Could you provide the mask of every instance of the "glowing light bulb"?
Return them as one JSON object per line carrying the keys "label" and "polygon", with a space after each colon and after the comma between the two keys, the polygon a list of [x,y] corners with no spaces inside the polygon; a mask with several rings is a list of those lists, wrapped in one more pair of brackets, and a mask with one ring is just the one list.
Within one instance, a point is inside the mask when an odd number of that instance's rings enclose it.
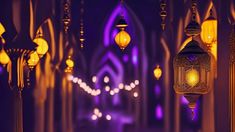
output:
{"label": "glowing light bulb", "polygon": [[96,83],[97,79],[97,77],[95,76],[92,77],[92,82],[95,83]]}
{"label": "glowing light bulb", "polygon": [[109,115],[106,115],[106,120],[111,120],[112,119],[111,115],[107,114]]}
{"label": "glowing light bulb", "polygon": [[126,85],[125,88],[125,90],[130,91],[132,88],[130,86]]}
{"label": "glowing light bulb", "polygon": [[110,93],[110,95],[114,95],[115,94],[113,90],[111,90]]}
{"label": "glowing light bulb", "polygon": [[108,86],[106,86],[105,89],[105,91],[108,91],[106,92],[110,91],[110,87]]}
{"label": "glowing light bulb", "polygon": [[137,98],[138,96],[138,92],[135,92],[134,91],[133,96]]}
{"label": "glowing light bulb", "polygon": [[109,77],[107,76],[104,77],[104,82],[107,83],[109,82]]}
{"label": "glowing light bulb", "polygon": [[5,65],[9,63],[10,59],[9,57],[3,48],[2,48],[0,52],[0,63],[3,65]]}
{"label": "glowing light bulb", "polygon": [[74,79],[73,77],[73,83],[77,83],[78,79],[76,76]]}
{"label": "glowing light bulb", "polygon": [[135,80],[134,84],[135,82],[135,85],[139,85],[139,80]]}
{"label": "glowing light bulb", "polygon": [[199,75],[198,71],[194,69],[191,69],[187,71],[186,74],[186,82],[189,86],[194,87],[199,81]]}
{"label": "glowing light bulb", "polygon": [[100,118],[102,117],[102,113],[100,111],[98,114],[99,119]]}
{"label": "glowing light bulb", "polygon": [[113,92],[114,90],[114,93],[119,93],[119,89],[118,88],[114,88]]}
{"label": "glowing light bulb", "polygon": [[96,115],[92,115],[91,118],[93,120],[97,120],[98,117]]}
{"label": "glowing light bulb", "polygon": [[124,84],[122,83],[120,83],[118,87],[120,88],[118,89],[123,89],[124,88]]}
{"label": "glowing light bulb", "polygon": [[131,88],[135,88],[135,84],[133,83],[131,83],[130,86]]}
{"label": "glowing light bulb", "polygon": [[100,112],[98,108],[95,108],[94,111],[93,111],[95,115],[98,115]]}

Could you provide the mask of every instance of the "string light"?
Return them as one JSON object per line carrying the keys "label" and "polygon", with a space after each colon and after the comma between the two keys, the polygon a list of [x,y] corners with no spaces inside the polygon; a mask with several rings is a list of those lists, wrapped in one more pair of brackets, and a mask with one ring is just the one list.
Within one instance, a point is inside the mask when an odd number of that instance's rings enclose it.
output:
{"label": "string light", "polygon": [[110,87],[109,86],[105,86],[105,91],[108,91],[106,92],[110,91]]}
{"label": "string light", "polygon": [[104,82],[107,83],[109,82],[109,77],[107,76],[104,77]]}
{"label": "string light", "polygon": [[97,77],[95,76],[92,77],[92,82],[95,83],[96,83],[97,79]]}
{"label": "string light", "polygon": [[[131,91],[136,88],[139,84],[139,80],[136,80],[132,82],[128,85],[124,85],[123,83],[119,83],[118,87],[112,88],[111,87],[107,85],[104,87],[105,91],[109,93],[112,96],[119,93],[121,89],[122,90]],[[68,80],[73,82],[74,83],[78,84],[80,87],[82,89],[89,94],[93,96],[97,96],[101,94],[101,90],[100,89],[92,88],[85,83],[81,78],[75,77],[71,75],[69,75],[68,78]],[[107,76],[104,77],[104,82],[107,83],[109,82],[109,77]],[[92,79],[92,80],[94,83],[99,79],[95,76],[93,76]],[[133,96],[136,96],[136,92],[135,95]]]}
{"label": "string light", "polygon": [[111,115],[107,114],[109,115],[106,115],[106,120],[111,120],[112,119]]}
{"label": "string light", "polygon": [[137,98],[138,96],[138,92],[135,92],[134,91],[133,96]]}

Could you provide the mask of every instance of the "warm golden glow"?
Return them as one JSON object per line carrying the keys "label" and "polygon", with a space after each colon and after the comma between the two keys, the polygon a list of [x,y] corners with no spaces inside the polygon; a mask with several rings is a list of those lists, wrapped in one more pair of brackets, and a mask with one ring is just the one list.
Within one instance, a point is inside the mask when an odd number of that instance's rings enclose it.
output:
{"label": "warm golden glow", "polygon": [[158,81],[160,77],[161,77],[162,73],[162,71],[159,65],[158,64],[154,70],[154,76],[155,76]]}
{"label": "warm golden glow", "polygon": [[38,55],[42,56],[42,55],[46,54],[46,51],[47,53],[49,46],[48,48],[48,44],[46,40],[41,37],[38,37],[34,39],[33,42],[34,42],[38,45],[37,50],[36,50]]}
{"label": "warm golden glow", "polygon": [[217,21],[216,19],[214,20],[205,20],[202,24],[201,29],[202,27],[201,35],[200,33],[202,41],[207,44],[209,44],[213,43],[217,41]]}
{"label": "warm golden glow", "polygon": [[3,48],[2,48],[0,52],[0,63],[4,65],[8,64],[10,60],[9,56],[7,54]]}
{"label": "warm golden glow", "polygon": [[38,52],[34,52],[30,54],[30,57],[28,61],[27,60],[29,67],[33,68],[32,67],[36,66],[39,61],[39,57],[37,53]]}
{"label": "warm golden glow", "polygon": [[74,66],[74,62],[70,57],[66,60],[66,64],[69,68],[73,68]]}
{"label": "warm golden glow", "polygon": [[122,30],[115,36],[115,41],[119,47],[123,50],[127,47],[131,40],[131,37],[130,36],[126,31]]}
{"label": "warm golden glow", "polygon": [[2,35],[5,31],[5,30],[4,26],[0,23],[0,36],[2,36]]}
{"label": "warm golden glow", "polygon": [[199,75],[198,71],[194,69],[191,69],[186,72],[186,76],[185,79],[186,77],[186,82],[189,86],[193,87],[199,83]]}

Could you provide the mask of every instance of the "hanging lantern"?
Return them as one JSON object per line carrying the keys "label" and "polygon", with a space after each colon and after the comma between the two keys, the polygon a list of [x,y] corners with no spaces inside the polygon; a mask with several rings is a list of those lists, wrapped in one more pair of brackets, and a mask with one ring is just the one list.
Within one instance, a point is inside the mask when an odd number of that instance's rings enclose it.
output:
{"label": "hanging lantern", "polygon": [[115,41],[120,48],[120,49],[124,50],[128,45],[130,43],[131,39],[130,35],[125,31],[124,30],[123,28],[115,37]]}
{"label": "hanging lantern", "polygon": [[207,44],[210,44],[217,41],[217,21],[213,15],[212,8],[210,11],[210,15],[202,24],[201,29],[202,27],[201,37],[202,41]]}
{"label": "hanging lantern", "polygon": [[27,60],[29,68],[31,68],[31,69],[35,67],[38,63],[39,61],[39,57],[36,51],[32,53],[31,52],[30,57],[28,61]]}
{"label": "hanging lantern", "polygon": [[174,89],[177,94],[180,94],[184,96],[188,101],[188,107],[192,110],[192,114],[194,118],[194,110],[196,106],[196,102],[200,96],[201,95],[206,94],[209,92],[210,88],[210,83],[212,78],[211,75],[211,59],[209,54],[200,47],[198,42],[194,40],[194,37],[200,34],[201,30],[201,26],[196,22],[196,2],[193,0],[192,3],[192,20],[187,26],[185,30],[186,34],[190,37],[192,37],[192,40],[186,44],[186,46],[175,56],[173,64],[174,68]]}
{"label": "hanging lantern", "polygon": [[67,60],[66,58],[66,62],[67,68],[66,66],[65,72],[70,73],[72,72],[74,66],[74,62],[71,58],[71,56],[68,56]]}
{"label": "hanging lantern", "polygon": [[36,51],[40,58],[44,56],[42,55],[45,55],[48,50],[49,46],[48,48],[48,44],[46,40],[44,38],[43,40],[42,33],[39,32],[37,36],[37,37],[32,41],[38,45],[36,49]]}
{"label": "hanging lantern", "polygon": [[9,63],[10,59],[6,52],[5,51],[3,47],[0,52],[0,63],[3,65],[5,65]]}
{"label": "hanging lantern", "polygon": [[[124,20],[123,10],[121,13],[121,16],[117,24],[116,23],[116,27],[121,31],[117,34],[116,33],[115,40],[116,44],[120,47],[121,50],[123,50],[127,47],[131,40],[131,37],[130,36],[125,30],[128,25],[125,19]],[[121,0],[121,5],[124,6],[124,2],[125,1]]]}
{"label": "hanging lantern", "polygon": [[210,85],[210,57],[208,53],[206,52],[200,47],[198,42],[194,40],[192,40],[186,45],[184,49],[182,49],[174,59],[174,89],[176,93],[184,95],[189,102],[189,107],[193,110],[196,106],[196,102],[199,96],[203,94],[205,94],[209,92],[210,88],[209,83]]}
{"label": "hanging lantern", "polygon": [[0,23],[0,36],[2,36],[2,35],[5,31],[5,30],[4,26]]}
{"label": "hanging lantern", "polygon": [[159,65],[158,64],[154,70],[154,76],[155,76],[158,81],[159,79],[162,75],[162,71]]}
{"label": "hanging lantern", "polygon": [[201,27],[202,29],[202,31],[200,35],[201,35],[201,39],[205,44],[207,47],[209,52],[214,56],[215,60],[217,60],[217,20],[213,15],[212,8],[210,11],[210,16],[203,22]]}

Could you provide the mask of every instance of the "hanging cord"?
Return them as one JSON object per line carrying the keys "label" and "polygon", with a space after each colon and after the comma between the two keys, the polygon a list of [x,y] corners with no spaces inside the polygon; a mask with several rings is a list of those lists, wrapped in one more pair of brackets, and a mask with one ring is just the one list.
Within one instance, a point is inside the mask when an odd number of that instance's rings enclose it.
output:
{"label": "hanging cord", "polygon": [[120,1],[121,7],[121,11],[120,16],[124,18],[124,0],[122,0]]}
{"label": "hanging cord", "polygon": [[192,5],[191,9],[192,15],[192,20],[195,21],[196,21],[196,17],[197,5],[196,0],[192,0]]}
{"label": "hanging cord", "polygon": [[163,32],[165,29],[165,19],[167,15],[166,8],[166,4],[165,0],[162,0],[160,3],[160,9],[161,7],[160,15],[162,20],[161,25]]}
{"label": "hanging cord", "polygon": [[81,0],[81,4],[80,15],[81,15],[80,22],[80,39],[79,37],[80,43],[80,47],[83,48],[84,46],[84,40],[85,42],[84,33],[84,22],[83,18],[84,14],[84,0]]}

